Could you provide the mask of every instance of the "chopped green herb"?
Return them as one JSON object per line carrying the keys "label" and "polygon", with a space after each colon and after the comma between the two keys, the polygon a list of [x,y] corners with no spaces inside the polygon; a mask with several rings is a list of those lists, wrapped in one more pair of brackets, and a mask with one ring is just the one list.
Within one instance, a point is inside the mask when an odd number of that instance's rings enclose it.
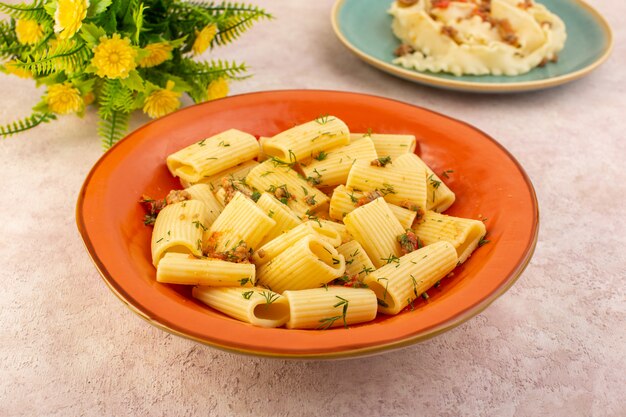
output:
{"label": "chopped green herb", "polygon": [[280,296],[281,295],[276,293],[263,291],[263,292],[259,293],[265,298],[266,302],[266,305],[269,305],[275,301],[280,297]]}
{"label": "chopped green herb", "polygon": [[193,221],[192,224],[195,225],[196,229],[201,228],[202,228],[203,231],[207,231],[209,229],[206,226],[199,221],[195,220],[197,221]]}
{"label": "chopped green herb", "polygon": [[244,278],[239,280],[240,286],[244,286],[245,285],[249,282],[251,283],[251,282],[250,278]]}
{"label": "chopped green herb", "polygon": [[249,300],[253,294],[255,292],[253,291],[247,291],[243,293],[242,294],[243,298],[247,300]]}
{"label": "chopped green herb", "polygon": [[199,141],[197,144],[202,147],[203,146],[205,146],[205,143],[206,139],[202,139],[204,140]]}
{"label": "chopped green herb", "polygon": [[273,217],[275,214],[276,213],[272,210],[270,210],[268,211],[268,215],[270,218],[274,218]]}
{"label": "chopped green herb", "polygon": [[449,174],[455,172],[452,170],[446,170],[442,172],[442,176],[448,179],[449,177],[448,173]]}
{"label": "chopped green herb", "polygon": [[217,145],[223,147],[227,147],[232,146],[228,143],[224,143],[226,142],[222,141]]}
{"label": "chopped green herb", "polygon": [[321,161],[327,158],[328,154],[322,150],[313,158],[319,161]]}
{"label": "chopped green herb", "polygon": [[478,247],[481,247],[486,244],[490,243],[490,240],[486,240],[486,235],[482,237],[481,238],[478,244]]}
{"label": "chopped green herb", "polygon": [[255,202],[259,202],[258,201],[261,197],[261,193],[255,190],[251,195],[251,199]]}

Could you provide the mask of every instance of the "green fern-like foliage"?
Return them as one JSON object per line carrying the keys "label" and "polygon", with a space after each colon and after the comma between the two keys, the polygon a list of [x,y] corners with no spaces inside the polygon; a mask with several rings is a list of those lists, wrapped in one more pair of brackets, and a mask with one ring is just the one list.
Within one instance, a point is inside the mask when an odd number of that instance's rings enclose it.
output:
{"label": "green fern-like foliage", "polygon": [[53,48],[45,50],[37,54],[33,57],[29,57],[22,62],[17,62],[16,65],[38,75],[46,75],[54,71],[64,71],[69,74],[74,73],[88,65],[91,52],[84,43],[70,40],[61,42]]}
{"label": "green fern-like foliage", "polygon": [[[0,3],[0,12],[9,16],[10,20],[0,21],[0,70],[23,77],[32,76],[38,86],[49,87],[40,103],[34,107],[31,116],[0,127],[0,136],[6,137],[32,128],[55,119],[57,114],[74,113],[80,116],[90,102],[97,108],[100,121],[97,129],[106,150],[123,137],[128,127],[130,115],[136,110],[146,108],[155,117],[174,110],[176,104],[159,103],[152,95],[170,88],[170,96],[177,98],[184,92],[196,102],[208,100],[207,88],[216,80],[237,81],[249,76],[245,63],[225,61],[212,56],[205,60],[196,60],[192,53],[197,53],[208,46],[208,52],[212,55],[215,48],[235,41],[255,23],[273,17],[259,6],[227,1],[175,0],[90,0],[86,14],[75,33],[62,32],[70,38],[61,40],[56,32],[55,17],[59,14],[82,16],[82,10],[70,8],[82,6],[63,3],[64,10],[59,9],[58,0],[24,0],[18,4]],[[123,73],[107,72],[116,66],[114,61],[93,60],[99,45],[112,39],[114,35],[125,42],[127,50],[119,56],[136,56],[135,62],[126,62]],[[165,43],[168,49],[159,62],[146,64],[143,60],[152,55],[146,46]],[[216,29],[215,37],[195,45],[197,33],[211,25]],[[122,47],[112,42],[100,50]],[[144,106],[149,99],[151,106]]]}
{"label": "green fern-like foliage", "polygon": [[56,115],[49,113],[33,113],[33,114],[23,119],[18,120],[4,126],[0,126],[0,135],[5,137],[20,133],[33,128],[43,123],[47,123],[51,121],[56,119]]}
{"label": "green fern-like foliage", "polygon": [[45,9],[45,0],[36,0],[30,4],[23,3],[17,4],[11,4],[0,2],[0,11],[15,19],[28,19],[36,21],[40,23],[50,20],[50,18]]}

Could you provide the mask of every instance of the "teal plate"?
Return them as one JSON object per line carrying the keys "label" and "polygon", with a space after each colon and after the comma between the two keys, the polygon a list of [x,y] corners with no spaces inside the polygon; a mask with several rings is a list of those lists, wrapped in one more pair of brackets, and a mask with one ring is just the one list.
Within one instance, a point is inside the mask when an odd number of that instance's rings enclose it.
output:
{"label": "teal plate", "polygon": [[613,46],[613,37],[610,27],[604,18],[593,8],[581,0],[540,0],[550,11],[558,15],[565,23],[568,37],[564,48],[559,54],[558,63],[551,63],[542,68],[536,68],[525,74],[517,76],[457,76],[441,73],[422,72],[406,69],[392,63],[394,50],[400,43],[391,30],[392,17],[386,12],[392,2],[388,0],[338,0],[333,8],[331,18],[334,31],[345,46],[363,60],[382,70],[405,79],[432,86],[454,90],[486,93],[532,91],[556,86],[580,78],[595,69],[608,58]]}

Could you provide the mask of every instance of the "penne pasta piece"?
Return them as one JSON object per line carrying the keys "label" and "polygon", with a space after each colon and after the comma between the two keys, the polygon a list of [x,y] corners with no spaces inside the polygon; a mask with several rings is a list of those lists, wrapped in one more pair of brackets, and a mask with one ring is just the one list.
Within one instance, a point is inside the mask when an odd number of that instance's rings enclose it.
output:
{"label": "penne pasta piece", "polygon": [[220,172],[257,157],[259,152],[259,146],[255,137],[247,133],[234,129],[230,129],[209,138],[204,139],[167,156],[167,167],[174,176],[179,177],[190,183],[198,182],[203,178]]}
{"label": "penne pasta piece", "polygon": [[223,178],[226,178],[234,180],[245,180],[245,178],[253,168],[259,165],[258,161],[252,160],[247,161],[212,175],[202,177],[196,182],[188,182],[181,178],[180,179],[181,185],[185,188],[198,183],[207,184],[211,189],[211,191],[215,193],[222,185]]}
{"label": "penne pasta piece", "polygon": [[219,287],[226,286],[230,287],[251,286],[255,283],[256,272],[254,264],[228,262],[220,259],[202,258],[197,258],[192,255],[177,253],[166,253],[158,264],[156,277],[158,282],[175,284],[196,285]]}
{"label": "penne pasta piece", "polygon": [[370,138],[365,137],[352,142],[345,146],[331,149],[327,152],[321,151],[314,155],[310,155],[313,159],[305,165],[302,163],[302,170],[306,178],[313,178],[318,182],[320,187],[333,186],[345,183],[352,165],[357,160],[361,160],[370,161],[377,158],[376,150]]}
{"label": "penne pasta piece", "polygon": [[398,166],[417,169],[425,169],[427,177],[426,209],[435,211],[441,213],[448,209],[455,202],[455,195],[439,177],[434,173],[430,167],[426,164],[416,155],[412,153],[398,157],[393,163]]}
{"label": "penne pasta piece", "polygon": [[427,211],[420,222],[415,226],[415,233],[426,246],[441,241],[446,241],[451,243],[456,250],[461,264],[465,261],[478,246],[480,241],[486,234],[486,227],[482,221],[455,217],[441,214],[431,211]]}
{"label": "penne pasta piece", "polygon": [[453,246],[447,242],[438,242],[409,253],[378,269],[367,276],[364,280],[368,287],[375,292],[378,299],[378,311],[385,314],[395,315],[434,285],[438,281],[442,279],[456,267],[458,259]]}
{"label": "penne pasta piece", "polygon": [[314,120],[294,127],[265,140],[263,146],[263,151],[266,155],[274,157],[282,161],[293,163],[309,158],[311,155],[323,150],[328,150],[332,148],[350,143],[349,130],[346,124],[337,117],[328,115],[320,117]]}
{"label": "penne pasta piece", "polygon": [[325,225],[323,221],[307,221],[284,233],[265,244],[254,253],[252,259],[257,266],[263,265],[289,248],[305,237],[311,235],[321,238],[330,244],[334,247],[339,246],[341,242],[341,238],[338,232],[329,225]]}
{"label": "penne pasta piece", "polygon": [[269,328],[279,327],[286,323],[289,318],[289,308],[287,298],[267,289],[255,287],[251,288],[223,287],[216,288],[214,287],[195,287],[192,291],[192,296],[209,306],[229,316],[237,319],[257,326]]}
{"label": "penne pasta piece", "polygon": [[205,243],[205,252],[211,254],[233,251],[237,250],[244,242],[247,250],[253,250],[257,248],[263,239],[276,224],[266,213],[251,200],[246,197],[240,192],[236,192],[233,198],[226,206],[220,215],[211,226],[208,232],[208,237]]}
{"label": "penne pasta piece", "polygon": [[375,267],[359,242],[352,240],[338,247],[337,251],[344,256],[346,267],[344,275],[345,275],[349,278],[355,277],[361,282],[365,277],[375,270]]}
{"label": "penne pasta piece", "polygon": [[415,207],[417,212],[419,210],[425,211],[426,203],[426,172],[424,168],[418,170],[411,168],[393,166],[393,161],[389,164],[383,167],[371,165],[368,161],[357,161],[352,167],[349,174],[346,185],[349,188],[360,191],[377,191],[390,203],[396,204],[405,207]]}
{"label": "penne pasta piece", "polygon": [[161,210],[156,219],[152,235],[151,244],[151,249],[153,265],[158,266],[159,262],[166,252],[175,252],[202,256],[202,248],[203,234],[207,227],[206,210],[204,205],[201,201],[195,200],[188,200],[168,205]]}
{"label": "penne pasta piece", "polygon": [[337,286],[328,286],[329,287],[295,291],[289,290],[284,292],[284,296],[288,301],[291,316],[285,326],[290,329],[328,329],[334,327],[345,326],[370,321],[376,317],[377,309],[376,294],[367,288],[356,289]]}
{"label": "penne pasta piece", "polygon": [[205,184],[197,184],[185,189],[189,193],[193,200],[201,201],[205,206],[206,227],[209,227],[221,213],[223,206],[211,191],[210,187]]}
{"label": "penne pasta piece", "polygon": [[414,135],[394,134],[358,133],[350,134],[351,140],[354,140],[362,137],[366,137],[370,138],[375,148],[378,157],[391,157],[394,161],[398,156],[409,153],[414,153],[416,146],[416,139]]}
{"label": "penne pasta piece", "polygon": [[336,249],[326,241],[318,236],[310,235],[301,239],[267,263],[257,268],[257,276],[259,284],[280,293],[286,290],[298,290],[319,287],[343,275],[345,268],[344,257],[338,253]]}
{"label": "penne pasta piece", "polygon": [[292,229],[302,223],[302,220],[296,216],[290,208],[286,205],[277,200],[274,196],[268,193],[263,193],[257,202],[257,205],[271,218],[277,223],[268,233],[261,242],[262,245],[274,239],[283,233]]}
{"label": "penne pasta piece", "polygon": [[387,263],[389,259],[395,258],[400,255],[400,247],[396,237],[406,232],[397,219],[396,219],[383,198],[379,198],[359,208],[348,214],[343,220],[349,232],[362,246],[372,262],[377,268]]}
{"label": "penne pasta piece", "polygon": [[[366,197],[366,193],[352,190],[342,185],[335,187],[330,201],[329,210],[329,216],[333,219],[342,221],[345,216],[356,209],[359,205],[360,200]],[[392,204],[388,203],[389,207],[401,224],[404,229],[410,228],[415,220],[417,212]]]}
{"label": "penne pasta piece", "polygon": [[248,185],[255,188],[260,192],[267,192],[273,195],[296,212],[299,216],[303,216],[308,212],[312,212],[317,209],[320,209],[328,204],[329,199],[324,193],[313,187],[295,171],[289,166],[275,160],[267,160],[252,170],[245,179]]}

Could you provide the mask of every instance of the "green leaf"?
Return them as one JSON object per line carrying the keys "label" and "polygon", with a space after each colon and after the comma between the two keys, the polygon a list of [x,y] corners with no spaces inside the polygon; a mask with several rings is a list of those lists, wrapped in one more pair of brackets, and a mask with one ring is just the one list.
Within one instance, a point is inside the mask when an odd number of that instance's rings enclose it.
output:
{"label": "green leaf", "polygon": [[0,126],[0,136],[7,137],[33,128],[43,123],[47,123],[52,120],[56,119],[55,115],[51,113],[42,113],[34,112],[33,114],[23,119],[18,120],[4,126]]}
{"label": "green leaf", "polygon": [[72,80],[72,84],[78,89],[83,96],[88,93],[92,91],[93,91],[96,80],[95,78],[88,78],[86,79],[78,79]]}
{"label": "green leaf", "polygon": [[103,149],[107,150],[121,139],[125,134],[128,128],[130,114],[118,111],[114,111],[110,116],[105,118],[101,116],[99,124],[99,134],[102,140]]}
{"label": "green leaf", "polygon": [[87,43],[90,48],[92,48],[98,44],[101,37],[106,36],[106,31],[102,28],[95,25],[96,24],[89,23],[83,24],[79,33],[80,37]]}
{"label": "green leaf", "polygon": [[92,17],[97,15],[103,12],[111,5],[112,1],[113,0],[90,0],[90,4],[88,9],[87,14],[88,17]]}
{"label": "green leaf", "polygon": [[134,91],[143,91],[145,88],[142,78],[136,70],[134,70],[129,73],[128,77],[124,79],[120,79],[122,86]]}

